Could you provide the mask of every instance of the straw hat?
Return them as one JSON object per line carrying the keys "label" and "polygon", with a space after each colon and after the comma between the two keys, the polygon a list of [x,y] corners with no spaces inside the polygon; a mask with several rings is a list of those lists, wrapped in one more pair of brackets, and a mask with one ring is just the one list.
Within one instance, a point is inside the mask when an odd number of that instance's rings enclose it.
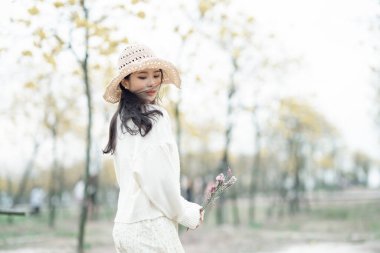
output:
{"label": "straw hat", "polygon": [[141,44],[135,43],[127,45],[125,49],[121,53],[118,59],[118,70],[119,72],[117,76],[113,78],[111,82],[107,85],[103,98],[107,101],[111,103],[115,103],[119,102],[121,95],[121,90],[119,85],[123,78],[132,73],[138,71],[145,69],[155,68],[162,69],[163,73],[163,77],[162,84],[174,84],[180,89],[181,81],[178,69],[171,63],[165,60],[156,57],[151,49]]}

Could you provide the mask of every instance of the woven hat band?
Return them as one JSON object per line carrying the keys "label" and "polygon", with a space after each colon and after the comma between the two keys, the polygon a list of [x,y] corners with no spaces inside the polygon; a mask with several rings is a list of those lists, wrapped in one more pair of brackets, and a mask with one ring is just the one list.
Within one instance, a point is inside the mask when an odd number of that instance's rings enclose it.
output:
{"label": "woven hat band", "polygon": [[148,48],[138,44],[132,44],[125,48],[122,52],[120,58],[119,56],[118,65],[118,71],[120,71],[124,68],[130,64],[137,63],[143,60],[155,57],[153,51]]}

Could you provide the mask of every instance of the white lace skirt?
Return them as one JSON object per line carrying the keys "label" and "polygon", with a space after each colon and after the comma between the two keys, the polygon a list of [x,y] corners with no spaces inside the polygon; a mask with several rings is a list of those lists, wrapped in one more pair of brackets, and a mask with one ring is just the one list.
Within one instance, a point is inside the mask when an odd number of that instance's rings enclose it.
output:
{"label": "white lace skirt", "polygon": [[113,234],[113,239],[117,253],[181,253],[185,252],[179,238],[178,231],[178,224],[166,217],[162,216],[154,219],[146,220],[134,223],[114,223]]}

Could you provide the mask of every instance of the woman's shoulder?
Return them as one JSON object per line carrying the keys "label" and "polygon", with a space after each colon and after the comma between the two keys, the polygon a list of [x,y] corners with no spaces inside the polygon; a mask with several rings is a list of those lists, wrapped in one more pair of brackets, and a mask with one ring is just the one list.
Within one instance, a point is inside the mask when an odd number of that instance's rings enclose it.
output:
{"label": "woman's shoulder", "polygon": [[[167,128],[171,126],[169,115],[166,109],[163,107],[159,105],[153,104],[147,104],[144,110],[146,111],[159,110],[162,114],[163,115],[156,114],[152,117],[150,117],[153,125],[152,126],[152,130],[158,130],[158,132],[162,131],[162,128]],[[132,120],[133,119],[129,119],[126,121],[126,125],[134,131],[138,131],[138,127],[137,126]],[[120,131],[123,127],[122,126],[121,118],[117,116],[117,124],[119,128],[120,133],[121,136],[124,137],[124,132],[126,131]],[[130,136],[135,138],[140,136],[140,134],[135,134],[137,135],[132,135]]]}
{"label": "woman's shoulder", "polygon": [[148,104],[148,106],[147,104],[148,108],[155,109],[159,110],[165,114],[165,116],[168,116],[169,115],[167,111],[163,106],[156,104]]}
{"label": "woman's shoulder", "polygon": [[170,125],[170,116],[168,112],[163,106],[155,104],[149,104],[148,106],[149,110],[158,110],[163,114],[157,117],[159,118],[158,122],[159,121],[165,122],[165,123]]}
{"label": "woman's shoulder", "polygon": [[159,140],[160,139],[164,138],[165,139],[169,138],[172,134],[172,126],[168,111],[163,107],[159,105],[155,105],[151,104],[152,105],[148,105],[153,109],[156,109],[162,112],[163,114],[162,116],[158,116],[154,122],[152,131],[151,135],[153,136],[155,135],[160,136]]}

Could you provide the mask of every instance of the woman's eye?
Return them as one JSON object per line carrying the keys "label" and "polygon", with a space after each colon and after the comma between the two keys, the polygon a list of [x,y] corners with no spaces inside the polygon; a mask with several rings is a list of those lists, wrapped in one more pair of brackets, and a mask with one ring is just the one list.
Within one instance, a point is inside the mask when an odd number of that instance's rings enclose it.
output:
{"label": "woman's eye", "polygon": [[160,75],[156,76],[153,77],[155,78],[160,78]]}
{"label": "woman's eye", "polygon": [[142,80],[146,79],[146,77],[137,77]]}

